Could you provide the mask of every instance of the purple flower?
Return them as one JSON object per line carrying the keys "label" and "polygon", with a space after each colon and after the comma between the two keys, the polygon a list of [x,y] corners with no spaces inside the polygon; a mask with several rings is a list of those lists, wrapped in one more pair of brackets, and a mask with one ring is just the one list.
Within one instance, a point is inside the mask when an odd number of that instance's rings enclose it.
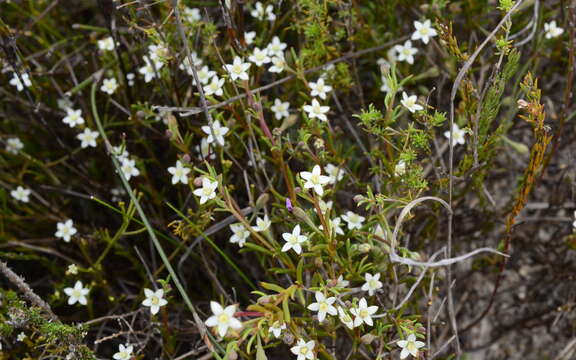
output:
{"label": "purple flower", "polygon": [[290,198],[286,198],[286,207],[288,210],[288,211],[292,212],[293,208],[293,206],[291,202]]}

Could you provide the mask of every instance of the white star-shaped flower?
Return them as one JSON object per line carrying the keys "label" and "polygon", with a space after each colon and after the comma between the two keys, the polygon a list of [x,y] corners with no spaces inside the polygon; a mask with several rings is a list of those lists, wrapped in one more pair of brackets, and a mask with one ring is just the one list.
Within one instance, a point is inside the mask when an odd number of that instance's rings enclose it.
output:
{"label": "white star-shaped flower", "polygon": [[208,135],[207,139],[207,143],[212,144],[216,139],[216,143],[221,146],[224,146],[225,142],[224,137],[228,132],[229,128],[220,125],[219,119],[213,122],[213,126],[211,127],[208,125],[200,127],[204,133]]}
{"label": "white star-shaped flower", "polygon": [[348,313],[348,312],[341,307],[338,307],[338,313],[340,321],[347,327],[352,330],[355,326],[354,327],[354,322],[352,318]]}
{"label": "white star-shaped flower", "polygon": [[308,114],[308,115],[311,119],[316,118],[317,118],[322,121],[327,122],[327,117],[325,114],[330,111],[330,107],[328,106],[321,106],[317,99],[313,99],[311,105],[304,105],[303,108]]}
{"label": "white star-shaped flower", "polygon": [[300,172],[300,176],[305,180],[304,187],[306,189],[313,189],[319,196],[323,196],[323,185],[330,183],[330,178],[327,176],[321,175],[321,168],[319,165],[315,165],[312,170],[312,172]]}
{"label": "white star-shaped flower", "polygon": [[200,144],[195,147],[196,152],[200,154],[202,159],[215,159],[215,155],[216,155],[210,148],[210,142],[209,144],[206,137],[202,138]]}
{"label": "white star-shaped flower", "polygon": [[160,62],[163,63],[167,58],[169,53],[168,49],[165,45],[161,44],[156,45],[154,44],[148,46],[149,52],[149,59],[156,63]]}
{"label": "white star-shaped flower", "polygon": [[[332,220],[326,219],[328,223],[329,228],[330,228],[332,233],[338,234],[340,235],[344,235],[344,232],[341,227],[341,218],[337,216],[333,219]],[[324,230],[323,225],[319,225],[319,230]]]}
{"label": "white star-shaped flower", "polygon": [[369,326],[373,326],[373,321],[371,316],[378,310],[378,306],[368,306],[365,298],[361,298],[357,307],[350,309],[350,312],[355,316],[354,323],[355,327],[362,325],[363,323]]}
{"label": "white star-shaped flower", "polygon": [[174,167],[170,167],[166,170],[172,175],[172,184],[176,184],[180,182],[183,184],[188,184],[188,175],[190,172],[192,170],[186,167],[183,164],[179,159]]}
{"label": "white star-shaped flower", "polygon": [[24,341],[25,340],[27,336],[26,335],[24,332],[20,332],[17,336],[17,341],[20,342]]}
{"label": "white star-shaped flower", "polygon": [[324,169],[329,177],[329,184],[335,184],[341,180],[343,179],[344,173],[343,169],[332,164],[327,164],[324,168]]}
{"label": "white star-shaped flower", "polygon": [[436,36],[437,32],[431,25],[431,21],[427,19],[424,22],[414,21],[415,32],[412,35],[411,40],[422,40],[423,44],[428,44],[430,38]]}
{"label": "white star-shaped flower", "polygon": [[249,32],[245,32],[244,35],[244,39],[247,45],[251,45],[253,42],[256,36],[256,32],[255,31],[251,31]]}
{"label": "white star-shaped flower", "polygon": [[154,315],[158,313],[160,309],[160,307],[164,306],[168,303],[166,299],[163,298],[164,294],[164,289],[159,289],[155,291],[151,290],[152,289],[144,288],[145,298],[142,303],[143,306],[150,307],[151,314]]}
{"label": "white star-shaped flower", "polygon": [[421,105],[417,104],[417,96],[415,95],[408,96],[406,92],[402,92],[402,97],[401,104],[405,107],[412,113],[423,110],[423,108]]}
{"label": "white star-shaped flower", "polygon": [[230,305],[224,308],[218,303],[214,301],[210,301],[210,305],[213,315],[206,320],[205,324],[210,327],[217,327],[217,331],[220,336],[223,337],[225,336],[229,328],[235,329],[239,329],[242,327],[242,323],[234,317],[236,310],[236,305]]}
{"label": "white star-shaped flower", "polygon": [[192,62],[197,70],[203,64],[203,60],[199,58],[196,52],[191,52],[190,56],[189,58],[187,54],[182,61],[179,66],[179,69],[182,70],[186,71],[188,75],[192,76],[193,74],[192,68],[190,64],[190,58],[191,57],[192,58]]}
{"label": "white star-shaped flower", "polygon": [[251,11],[251,15],[255,18],[259,19],[260,20],[264,20],[266,19],[270,21],[274,21],[276,18],[276,16],[273,11],[274,11],[274,7],[271,5],[267,5],[264,9],[264,7],[260,1],[259,1],[255,3],[255,8]]}
{"label": "white star-shaped flower", "polygon": [[400,160],[395,166],[394,173],[396,176],[401,176],[405,174],[406,170],[406,164],[404,160]]}
{"label": "white star-shaped flower", "polygon": [[253,62],[256,66],[261,66],[263,65],[271,62],[271,58],[268,55],[268,53],[266,49],[261,49],[257,47],[255,47],[252,54],[249,58],[249,61]]}
{"label": "white star-shaped flower", "polygon": [[419,349],[425,346],[424,342],[418,341],[417,342],[416,337],[414,334],[410,334],[406,340],[401,340],[397,341],[397,345],[402,349],[400,356],[400,359],[404,359],[409,356],[407,355],[411,355],[415,358],[419,357],[418,356]]}
{"label": "white star-shaped flower", "polygon": [[412,44],[410,40],[408,40],[402,45],[397,45],[393,48],[397,51],[397,60],[400,61],[405,61],[409,63],[409,64],[413,64],[414,62],[414,56],[418,51],[418,49],[412,47]]}
{"label": "white star-shaped flower", "polygon": [[281,335],[283,330],[284,330],[287,328],[285,323],[281,323],[280,321],[275,321],[269,329],[269,333],[270,332],[275,336],[273,337],[279,338]]}
{"label": "white star-shaped flower", "polygon": [[335,316],[338,314],[336,307],[332,305],[336,301],[336,297],[332,297],[326,298],[322,292],[317,291],[315,294],[316,302],[309,305],[307,308],[312,311],[318,312],[318,318],[319,322],[323,322],[327,314]]}
{"label": "white star-shaped flower", "polygon": [[106,93],[110,95],[114,94],[118,87],[119,86],[117,80],[114,78],[110,78],[108,79],[104,79],[103,82],[102,86],[100,88],[101,91]]}
{"label": "white star-shaped flower", "polygon": [[281,252],[286,252],[292,249],[298,254],[302,253],[302,248],[301,244],[302,244],[308,240],[307,236],[299,234],[301,233],[300,225],[296,225],[291,233],[288,232],[281,235],[286,242],[282,248]]}
{"label": "white star-shaped flower", "polygon": [[195,23],[201,21],[202,18],[200,10],[201,9],[195,8],[184,7],[184,9],[183,14],[186,20],[190,23]]}
{"label": "white star-shaped flower", "polygon": [[268,53],[271,57],[279,57],[283,58],[284,56],[284,51],[287,47],[286,43],[281,42],[278,36],[274,36],[272,40],[268,45],[266,49],[267,49]]}
{"label": "white star-shaped flower", "polygon": [[6,151],[12,154],[18,154],[19,151],[23,149],[24,145],[20,139],[16,137],[12,138],[7,139],[6,144]]}
{"label": "white star-shaped flower", "polygon": [[[197,71],[197,75],[199,79],[201,84],[205,85],[209,83],[211,78],[216,75],[216,71],[211,71],[207,65],[206,65],[201,68],[201,69]],[[193,83],[195,86],[195,81],[193,78]]]}
{"label": "white star-shaped flower", "polygon": [[211,182],[208,178],[204,177],[202,180],[202,187],[194,190],[193,194],[200,197],[200,204],[206,203],[207,201],[216,197],[216,190],[218,187],[218,181]]}
{"label": "white star-shaped flower", "polygon": [[27,73],[22,73],[20,74],[21,78],[18,77],[16,73],[14,73],[12,78],[9,82],[9,84],[16,87],[19,92],[23,90],[25,86],[26,87],[30,87],[32,84]]}
{"label": "white star-shaped flower", "polygon": [[369,273],[365,273],[365,280],[366,282],[362,285],[361,290],[366,291],[368,291],[369,295],[369,296],[373,296],[376,290],[380,289],[383,285],[381,281],[379,281],[380,277],[380,273],[373,275]]}
{"label": "white star-shaped flower", "polygon": [[332,90],[332,87],[326,84],[323,78],[319,78],[316,82],[309,82],[309,85],[311,89],[311,96],[317,96],[324,100],[326,99],[326,94]]}
{"label": "white star-shaped flower", "polygon": [[341,216],[343,220],[347,222],[347,226],[349,230],[357,229],[361,229],[362,226],[364,221],[365,221],[365,217],[359,215],[351,211],[347,211],[346,214]]}
{"label": "white star-shaped flower", "polygon": [[89,128],[85,128],[83,132],[77,135],[77,139],[81,141],[81,148],[94,147],[96,147],[96,139],[98,138],[99,134],[97,131],[93,131]]}
{"label": "white star-shaped flower", "polygon": [[68,221],[62,222],[58,222],[57,225],[57,230],[54,237],[61,238],[66,242],[70,242],[72,236],[76,234],[78,230],[74,227],[73,222],[71,219],[66,220]]}
{"label": "white star-shaped flower", "polygon": [[133,345],[124,344],[120,344],[117,352],[113,355],[113,359],[116,360],[129,360],[132,358],[133,354]]}
{"label": "white star-shaped flower", "polygon": [[253,230],[257,232],[263,232],[267,230],[271,226],[271,222],[268,217],[268,215],[264,215],[264,217],[262,218],[258,217],[256,220],[256,226],[253,227]]}
{"label": "white star-shaped flower", "polygon": [[224,66],[233,81],[238,79],[243,80],[249,80],[248,70],[252,64],[243,62],[243,61],[240,57],[236,56],[234,59],[232,64],[225,64]]}
{"label": "white star-shaped flower", "polygon": [[319,206],[322,213],[324,214],[328,211],[332,209],[333,203],[331,200],[326,202],[321,199],[319,201]]}
{"label": "white star-shaped flower", "polygon": [[124,158],[128,158],[129,157],[129,153],[124,145],[121,145],[117,146],[113,146],[113,149],[112,154],[120,160]]}
{"label": "white star-shaped flower", "polygon": [[87,299],[86,295],[90,292],[90,288],[84,287],[82,281],[76,281],[76,282],[73,288],[65,288],[64,290],[65,294],[69,297],[68,300],[68,305],[73,305],[77,302],[82,305],[87,305]]}
{"label": "white star-shaped flower", "polygon": [[279,120],[283,118],[285,118],[289,116],[289,110],[290,106],[289,102],[283,102],[279,99],[278,98],[274,100],[274,104],[271,108],[271,109],[274,113],[276,119]]}
{"label": "white star-shaped flower", "polygon": [[308,342],[302,339],[298,339],[297,344],[290,349],[293,354],[297,355],[297,360],[312,360],[316,358],[313,351],[315,345],[314,339]]}
{"label": "white star-shaped flower", "polygon": [[339,275],[338,279],[337,280],[336,287],[342,288],[346,288],[348,287],[350,283],[349,281],[344,279],[343,276],[344,275]]}
{"label": "white star-shaped flower", "polygon": [[273,73],[282,73],[285,69],[287,65],[285,60],[284,57],[272,57],[271,61],[273,65],[269,68],[269,71]]}
{"label": "white star-shaped flower", "polygon": [[247,239],[250,235],[250,233],[248,229],[241,223],[237,223],[235,224],[231,224],[229,227],[233,234],[229,239],[230,243],[235,243],[239,245],[239,247],[243,247]]}
{"label": "white star-shaped flower", "polygon": [[11,191],[10,193],[12,197],[16,200],[26,203],[30,202],[29,201],[29,197],[32,191],[21,186],[18,186],[16,189]]}
{"label": "white star-shaped flower", "polygon": [[[462,129],[461,130],[455,122],[453,125],[452,132],[453,142],[453,146],[455,146],[459,144],[465,144],[465,137],[466,131]],[[444,135],[448,140],[450,137],[450,131],[446,131]]]}
{"label": "white star-shaped flower", "polygon": [[140,175],[140,171],[139,170],[136,166],[135,164],[135,160],[127,158],[121,158],[121,170],[123,174],[127,181],[128,181],[133,177]]}
{"label": "white star-shaped flower", "polygon": [[72,128],[78,125],[82,125],[85,122],[82,116],[82,110],[80,109],[76,110],[71,108],[67,108],[66,110],[67,114],[66,117],[64,117],[62,121],[70,127]]}
{"label": "white star-shaped flower", "polygon": [[139,68],[138,72],[145,77],[144,78],[145,83],[148,83],[158,76],[159,76],[159,70],[163,67],[164,63],[157,61],[151,61],[147,58],[144,58],[145,64],[145,65]]}
{"label": "white star-shaped flower", "polygon": [[554,20],[552,21],[544,24],[545,35],[546,39],[550,39],[555,38],[560,36],[564,33],[564,29],[560,27],[558,27],[556,21]]}
{"label": "white star-shaped flower", "polygon": [[223,91],[222,87],[224,86],[225,80],[224,78],[220,78],[216,75],[214,76],[213,76],[209,84],[205,85],[203,88],[205,95],[208,96],[212,95],[221,96],[223,95]]}
{"label": "white star-shaped flower", "polygon": [[112,37],[108,37],[97,41],[98,48],[103,51],[110,51],[114,50],[115,46],[115,45],[114,41]]}

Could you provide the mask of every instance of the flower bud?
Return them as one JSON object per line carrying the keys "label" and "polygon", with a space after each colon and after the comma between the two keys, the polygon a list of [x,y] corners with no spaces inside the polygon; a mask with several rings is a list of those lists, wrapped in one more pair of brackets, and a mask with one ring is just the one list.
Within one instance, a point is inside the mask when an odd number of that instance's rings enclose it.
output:
{"label": "flower bud", "polygon": [[358,250],[362,253],[368,253],[371,249],[371,245],[369,244],[363,243],[365,244],[361,244],[358,246]]}
{"label": "flower bud", "polygon": [[364,199],[364,196],[360,194],[358,194],[354,196],[353,201],[356,203],[358,203]]}
{"label": "flower bud", "polygon": [[194,178],[193,182],[194,186],[198,187],[203,185],[202,184],[203,177],[201,176]]}
{"label": "flower bud", "polygon": [[294,340],[294,337],[290,332],[286,331],[283,336],[283,341],[286,345],[290,345],[293,344]]}
{"label": "flower bud", "polygon": [[269,196],[267,193],[262,193],[258,198],[256,202],[256,208],[260,209],[261,208],[265,207],[268,202],[270,197]]}
{"label": "flower bud", "polygon": [[372,343],[372,342],[378,337],[370,333],[367,334],[363,335],[361,338],[361,342],[364,344],[368,345]]}

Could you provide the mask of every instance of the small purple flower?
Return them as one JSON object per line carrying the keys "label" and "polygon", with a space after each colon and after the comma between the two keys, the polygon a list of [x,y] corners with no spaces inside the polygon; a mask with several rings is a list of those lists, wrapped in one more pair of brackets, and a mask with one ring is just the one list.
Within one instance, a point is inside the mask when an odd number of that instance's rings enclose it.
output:
{"label": "small purple flower", "polygon": [[288,211],[292,212],[293,208],[293,206],[291,202],[290,198],[286,198],[286,207],[288,210]]}

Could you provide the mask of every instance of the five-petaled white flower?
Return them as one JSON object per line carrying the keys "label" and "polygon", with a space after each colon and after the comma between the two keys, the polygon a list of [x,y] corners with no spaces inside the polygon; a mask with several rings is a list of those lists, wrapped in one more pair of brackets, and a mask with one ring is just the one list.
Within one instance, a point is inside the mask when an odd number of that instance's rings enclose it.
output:
{"label": "five-petaled white flower", "polygon": [[117,80],[114,78],[110,78],[108,79],[104,79],[103,82],[102,86],[100,88],[101,91],[111,95],[116,91],[119,85],[118,84]]}
{"label": "five-petaled white flower", "polygon": [[243,80],[249,80],[248,70],[252,64],[243,62],[243,61],[240,57],[236,56],[234,59],[232,64],[225,64],[224,66],[233,81],[238,79]]}
{"label": "five-petaled white flower", "polygon": [[379,281],[380,277],[380,273],[373,275],[369,273],[365,273],[365,280],[366,282],[362,285],[361,290],[366,291],[368,291],[369,296],[372,296],[375,292],[376,290],[381,289],[383,285],[381,281]]}
{"label": "five-petaled white flower", "polygon": [[279,338],[282,332],[282,331],[286,329],[286,324],[279,321],[275,321],[269,328],[269,332],[270,332],[277,338]]}
{"label": "five-petaled white flower", "polygon": [[203,59],[199,58],[196,52],[191,52],[190,56],[186,55],[180,64],[179,67],[180,70],[184,70],[186,71],[188,75],[192,76],[193,72],[192,68],[190,64],[190,57],[191,57],[192,58],[192,62],[197,70],[203,63]]}
{"label": "five-petaled white flower", "polygon": [[83,132],[77,135],[77,139],[81,141],[81,148],[94,147],[96,147],[96,139],[98,138],[99,134],[97,131],[93,131],[89,128],[85,128]]}
{"label": "five-petaled white flower", "polygon": [[[462,144],[462,146],[465,142],[465,138],[464,135],[466,134],[466,130],[460,129],[458,125],[455,122],[453,125],[452,132],[453,146],[455,146],[458,144]],[[448,140],[450,137],[450,131],[446,131],[444,135]]]}
{"label": "five-petaled white flower", "polygon": [[24,341],[25,340],[27,336],[26,335],[24,332],[20,332],[17,336],[17,341],[20,342]]}
{"label": "five-petaled white flower", "polygon": [[86,295],[90,292],[90,288],[84,287],[82,281],[76,281],[76,282],[73,288],[65,288],[64,290],[65,294],[69,297],[68,300],[68,305],[73,305],[78,302],[82,305],[87,305],[87,299]]}
{"label": "five-petaled white flower", "polygon": [[[197,75],[199,79],[201,84],[205,85],[209,83],[211,78],[215,75],[216,75],[216,72],[209,69],[210,68],[206,65],[199,70],[197,70]],[[195,81],[193,78],[193,85],[195,85]]]}
{"label": "five-petaled white flower", "polygon": [[145,77],[144,78],[145,83],[148,83],[159,75],[159,70],[163,67],[163,63],[159,61],[150,61],[149,58],[144,57],[145,65],[139,68],[138,72]]}
{"label": "five-petaled white flower", "polygon": [[319,202],[319,206],[322,213],[324,214],[328,211],[332,209],[333,205],[333,201],[330,200],[330,201],[325,202],[324,200],[320,199]]}
{"label": "five-petaled white flower", "polygon": [[552,21],[544,24],[545,35],[546,39],[548,39],[555,38],[560,36],[564,33],[564,29],[560,27],[558,27],[556,21],[554,20]]}
{"label": "five-petaled white flower", "polygon": [[327,117],[325,114],[330,110],[330,106],[321,106],[317,99],[313,99],[311,105],[304,105],[303,108],[308,114],[308,115],[311,119],[316,118],[317,118],[322,121],[327,122]]}
{"label": "five-petaled white flower", "polygon": [[161,44],[157,45],[153,44],[148,46],[149,52],[149,58],[156,63],[160,62],[164,62],[167,58],[169,53],[168,49],[165,45]]}
{"label": "five-petaled white flower", "polygon": [[250,235],[250,233],[248,229],[241,223],[234,223],[236,224],[231,224],[229,227],[233,234],[229,239],[230,243],[236,243],[240,246],[238,247],[243,247],[247,239]]}
{"label": "five-petaled white flower", "polygon": [[417,104],[417,96],[415,95],[408,96],[406,92],[402,92],[402,97],[401,104],[405,107],[412,113],[423,110],[423,108],[421,105]]}
{"label": "five-petaled white flower", "polygon": [[307,236],[299,234],[301,233],[300,225],[296,225],[291,233],[287,232],[282,234],[283,238],[286,242],[280,251],[286,252],[292,249],[298,254],[302,253],[302,248],[301,244],[308,240]]}
{"label": "five-petaled white flower", "polygon": [[289,102],[283,102],[279,99],[278,98],[274,100],[274,104],[271,108],[271,109],[274,113],[276,119],[279,120],[281,119],[289,116],[289,111],[288,111],[290,106]]}
{"label": "five-petaled white flower", "polygon": [[268,51],[265,49],[261,49],[257,47],[255,47],[251,56],[249,56],[249,60],[255,64],[257,66],[261,66],[264,64],[270,63],[271,59],[268,55]]}
{"label": "five-petaled white flower", "polygon": [[214,139],[218,145],[223,146],[225,145],[224,137],[230,129],[220,124],[219,120],[214,121],[212,126],[208,125],[200,127],[204,133],[208,135],[207,142],[210,144],[214,143]]}
{"label": "five-petaled white flower", "polygon": [[220,78],[216,75],[214,75],[211,80],[209,84],[205,85],[203,88],[205,95],[209,96],[210,95],[222,96],[223,95],[223,91],[222,86],[223,88],[225,80],[224,78]]}
{"label": "five-petaled white flower", "polygon": [[315,193],[322,197],[323,193],[323,185],[330,183],[330,177],[321,174],[321,168],[319,165],[315,165],[312,170],[312,172],[300,172],[300,176],[305,180],[304,187],[306,189],[314,189]]}
{"label": "five-petaled white flower", "polygon": [[269,220],[268,215],[264,215],[264,217],[263,218],[257,217],[256,222],[256,226],[253,227],[253,230],[257,232],[263,232],[267,230],[271,225],[271,221]]}
{"label": "five-petaled white flower", "polygon": [[311,89],[311,96],[317,96],[324,100],[326,99],[326,93],[330,92],[333,88],[325,83],[323,78],[319,78],[316,82],[309,82],[309,85]]}
{"label": "five-petaled white flower", "polygon": [[251,31],[249,32],[245,32],[244,35],[244,39],[247,45],[251,45],[253,42],[256,36],[256,32],[255,31]]}
{"label": "five-petaled white flower", "polygon": [[276,15],[273,13],[274,9],[273,5],[268,5],[264,8],[263,4],[259,1],[255,3],[255,8],[251,11],[251,15],[255,18],[262,20],[266,19],[270,21],[274,21],[276,19]]}
{"label": "five-petaled white flower", "polygon": [[158,313],[160,309],[160,307],[164,306],[168,303],[166,299],[163,298],[164,294],[164,289],[159,289],[155,291],[151,290],[152,289],[144,288],[145,298],[142,303],[143,306],[150,307],[151,314],[154,315]]}
{"label": "five-petaled white flower", "polygon": [[408,40],[402,45],[397,45],[393,48],[397,51],[397,60],[400,61],[405,61],[409,63],[409,64],[413,64],[414,62],[414,56],[418,51],[418,49],[412,47],[412,44],[410,40]]}
{"label": "five-petaled white flower", "polygon": [[190,23],[194,23],[199,22],[202,18],[200,10],[201,9],[195,8],[184,7],[183,14],[186,20]]}
{"label": "five-petaled white flower", "polygon": [[10,193],[12,197],[16,200],[26,203],[29,202],[29,198],[31,191],[30,189],[27,189],[19,185],[16,189],[11,191]]}
{"label": "five-petaled white flower", "polygon": [[172,184],[176,184],[180,182],[183,184],[188,184],[188,175],[190,172],[192,170],[186,167],[183,164],[179,159],[174,167],[170,167],[166,170],[172,175]]}
{"label": "five-petaled white flower", "polygon": [[369,326],[373,326],[372,315],[378,310],[378,306],[368,306],[365,298],[361,298],[359,302],[357,307],[350,308],[350,312],[355,316],[354,323],[355,327],[362,325],[364,323]]}
{"label": "five-petaled white flower", "polygon": [[319,322],[323,322],[327,313],[334,316],[338,314],[336,307],[332,305],[336,301],[336,297],[332,297],[326,298],[322,292],[317,291],[315,294],[316,302],[311,304],[307,307],[309,310],[318,312],[318,318]]}
{"label": "five-petaled white flower", "polygon": [[66,242],[70,242],[71,237],[77,233],[77,229],[75,228],[73,224],[73,220],[69,219],[67,221],[63,222],[58,222],[57,225],[57,230],[54,237],[61,238]]}
{"label": "five-petaled white flower", "polygon": [[401,176],[405,174],[406,170],[406,163],[404,160],[400,160],[395,166],[394,171],[395,176]]}
{"label": "five-petaled white flower", "polygon": [[80,109],[76,110],[71,108],[66,108],[67,116],[63,118],[62,122],[68,125],[72,128],[78,125],[84,124],[84,120],[82,116],[82,110]]}
{"label": "five-petaled white flower", "polygon": [[242,323],[234,317],[236,310],[236,305],[230,305],[224,308],[218,303],[214,301],[210,301],[210,307],[213,313],[213,315],[206,320],[205,324],[210,327],[217,327],[218,334],[222,337],[225,336],[229,328],[235,329],[239,329],[242,327]]}
{"label": "five-petaled white flower", "polygon": [[267,49],[269,55],[271,56],[280,57],[284,58],[284,50],[286,49],[287,45],[286,43],[281,42],[278,36],[274,36],[271,43],[269,43],[266,49]]}
{"label": "five-petaled white flower", "polygon": [[308,342],[302,339],[298,339],[297,345],[294,346],[290,349],[293,354],[297,355],[297,360],[311,360],[315,358],[313,350],[315,345],[314,339]]}
{"label": "five-petaled white flower", "polygon": [[349,281],[344,279],[343,276],[344,275],[339,275],[337,282],[335,286],[341,288],[346,288],[348,287],[350,283]]}
{"label": "five-petaled white flower", "polygon": [[206,203],[207,201],[216,197],[216,190],[218,187],[218,181],[211,182],[209,178],[203,177],[202,180],[202,187],[194,190],[193,194],[200,197],[200,204]]}
{"label": "five-petaled white flower", "polygon": [[400,356],[400,359],[404,359],[411,355],[416,358],[418,357],[419,348],[421,348],[425,346],[424,342],[418,341],[417,342],[415,334],[410,334],[406,340],[401,340],[397,341],[397,345],[402,349]]}
{"label": "five-petaled white flower", "polygon": [[362,225],[366,218],[362,216],[351,211],[347,211],[344,215],[341,216],[343,220],[347,222],[347,226],[349,230],[357,229],[361,229]]}
{"label": "five-petaled white flower", "polygon": [[30,87],[32,84],[27,73],[20,73],[21,79],[15,72],[12,79],[9,82],[9,84],[16,87],[19,92],[23,90],[25,86],[26,87]]}
{"label": "five-petaled white flower", "polygon": [[129,360],[132,358],[133,354],[133,345],[124,344],[120,344],[117,352],[113,355],[113,359],[118,360]]}
{"label": "five-petaled white flower", "polygon": [[285,60],[284,57],[272,57],[271,61],[273,65],[269,68],[269,71],[273,73],[282,73],[285,69],[287,65]]}
{"label": "five-petaled white flower", "polygon": [[430,38],[436,36],[437,32],[431,25],[431,21],[427,19],[424,22],[414,21],[415,32],[412,35],[411,40],[422,40],[423,44],[428,44]]}
{"label": "five-petaled white flower", "polygon": [[[341,218],[338,216],[331,220],[327,219],[326,220],[328,223],[328,227],[330,228],[332,233],[337,234],[344,235],[344,232],[341,227]],[[323,225],[319,225],[319,230],[324,230]]]}
{"label": "five-petaled white flower", "polygon": [[115,45],[114,41],[112,37],[108,37],[97,41],[98,48],[103,51],[109,51],[114,50],[115,46]]}
{"label": "five-petaled white flower", "polygon": [[133,177],[140,175],[140,171],[139,170],[136,166],[135,164],[135,160],[127,158],[121,158],[121,170],[123,174],[127,181],[128,181]]}
{"label": "five-petaled white flower", "polygon": [[344,173],[343,169],[332,164],[327,164],[324,168],[324,169],[329,177],[329,184],[335,184],[341,180],[343,179]]}
{"label": "five-petaled white flower", "polygon": [[338,313],[340,321],[347,327],[352,330],[355,326],[354,327],[354,322],[352,318],[348,313],[348,312],[341,307],[339,305],[338,309]]}
{"label": "five-petaled white flower", "polygon": [[24,145],[20,139],[16,137],[12,138],[10,138],[6,140],[6,151],[7,151],[12,154],[17,154],[22,148],[23,150]]}

